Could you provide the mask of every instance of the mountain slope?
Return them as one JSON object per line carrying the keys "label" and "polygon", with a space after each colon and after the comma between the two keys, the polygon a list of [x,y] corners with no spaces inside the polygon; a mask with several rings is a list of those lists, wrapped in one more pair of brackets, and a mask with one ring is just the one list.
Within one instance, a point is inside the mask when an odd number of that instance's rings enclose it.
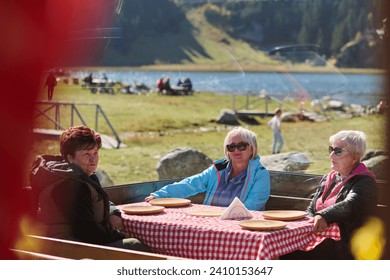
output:
{"label": "mountain slope", "polygon": [[113,66],[133,66],[158,65],[176,65],[180,64],[183,68],[186,65],[197,68],[209,68],[223,70],[236,70],[242,68],[258,68],[259,64],[272,65],[276,64],[261,51],[255,50],[245,41],[234,39],[222,30],[217,28],[209,23],[204,16],[206,9],[217,9],[215,5],[208,4],[195,9],[192,9],[183,14],[183,18],[177,23],[178,27],[172,32],[169,30],[158,32],[144,32],[129,44],[129,48],[124,52],[119,52],[115,45],[108,48],[103,59],[103,64]]}
{"label": "mountain slope", "polygon": [[[349,0],[333,1],[329,0],[307,1],[216,1],[211,3],[205,0],[193,4],[180,0],[128,0],[123,2],[122,12],[117,18],[116,24],[124,35],[120,39],[108,41],[101,59],[95,62],[101,66],[132,66],[149,68],[203,70],[243,70],[248,71],[273,70],[282,61],[286,62],[287,67],[305,71],[309,64],[320,66],[325,65],[327,61],[342,61],[341,67],[374,68],[378,67],[375,55],[382,47],[379,39],[368,41],[377,34],[373,23],[381,20],[379,0],[372,4],[362,0]],[[356,38],[356,34],[363,34],[361,42],[369,45],[365,53],[350,51],[347,58],[339,56],[345,44]],[[281,45],[294,45],[289,55],[281,55],[280,60],[274,60],[264,52]],[[318,51],[302,54],[302,48],[296,50],[295,46],[319,46]],[[359,13],[358,19],[350,16]],[[372,49],[371,45],[380,46]],[[372,58],[367,61],[367,54]],[[333,11],[330,19],[329,11]]]}

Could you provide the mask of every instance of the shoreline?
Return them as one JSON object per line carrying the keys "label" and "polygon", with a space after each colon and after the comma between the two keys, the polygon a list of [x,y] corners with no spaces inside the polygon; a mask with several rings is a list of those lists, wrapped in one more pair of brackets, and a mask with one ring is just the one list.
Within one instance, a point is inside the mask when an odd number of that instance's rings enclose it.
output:
{"label": "shoreline", "polygon": [[[177,69],[178,65],[147,65],[149,66],[132,67],[128,66],[112,67],[101,66],[95,67],[89,66],[68,68],[64,71],[71,71],[66,74],[72,76],[72,72],[107,72],[118,71],[118,75],[127,75],[126,72],[137,71],[141,72],[144,71],[146,76],[148,72],[159,71],[177,71],[176,73],[183,71],[197,73],[214,71],[216,73],[232,73],[234,69],[221,69],[214,67],[212,69],[208,68],[204,68],[199,65],[195,68],[194,65],[186,65],[181,69]],[[287,70],[280,67],[269,67],[260,69],[256,69],[256,71],[245,71],[248,73],[258,73],[289,74],[293,73],[312,74],[320,74],[340,75],[347,74],[347,72],[352,75],[385,75],[384,71],[380,69],[346,69],[348,70],[340,69],[331,69],[331,67],[309,67],[317,71],[308,71],[308,65],[298,65]],[[369,101],[367,97],[362,96],[360,101],[352,102],[343,98],[334,99],[349,105],[354,104],[365,106],[376,106],[382,98],[375,99],[375,102]],[[213,90],[209,93],[220,94],[246,95],[250,96],[257,95],[259,92],[227,92],[220,92]],[[313,97],[312,97],[312,99],[318,99]],[[235,70],[236,74],[237,70]],[[277,93],[276,96],[278,98]]]}
{"label": "shoreline", "polygon": [[[85,66],[63,67],[69,71],[108,71],[106,70],[115,71],[172,71],[201,72],[236,72],[239,70],[231,66],[221,65],[155,65],[133,66]],[[332,73],[339,72],[343,74],[375,74],[386,75],[386,69],[359,68],[348,68],[324,67],[313,67],[305,65],[297,65],[281,66],[266,65],[262,67],[244,66],[242,70],[245,72],[279,72],[302,73]]]}

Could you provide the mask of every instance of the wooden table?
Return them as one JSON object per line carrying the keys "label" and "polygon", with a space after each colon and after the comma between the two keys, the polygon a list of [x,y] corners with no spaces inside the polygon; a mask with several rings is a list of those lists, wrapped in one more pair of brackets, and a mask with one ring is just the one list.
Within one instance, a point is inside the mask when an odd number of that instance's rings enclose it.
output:
{"label": "wooden table", "polygon": [[[340,237],[339,227],[335,224],[330,225],[327,230],[319,234],[314,234],[312,219],[306,217],[300,220],[287,222],[287,226],[283,229],[268,231],[255,231],[242,229],[237,220],[222,220],[218,217],[211,217],[193,216],[189,212],[201,210],[224,209],[221,207],[193,204],[192,205],[178,208],[165,208],[162,213],[147,215],[126,215],[121,208],[126,205],[117,206],[121,209],[126,232],[149,246],[154,253],[186,258],[206,260],[259,260],[274,259],[281,255],[297,250],[311,250],[328,237],[339,241]],[[262,211],[250,211],[255,219],[263,219]],[[130,204],[142,206],[150,205],[148,202]]]}

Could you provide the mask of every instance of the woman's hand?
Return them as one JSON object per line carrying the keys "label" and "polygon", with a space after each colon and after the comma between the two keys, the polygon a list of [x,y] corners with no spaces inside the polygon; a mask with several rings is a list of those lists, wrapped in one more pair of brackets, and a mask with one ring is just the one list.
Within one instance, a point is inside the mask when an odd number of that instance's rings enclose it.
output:
{"label": "woman's hand", "polygon": [[326,221],[323,217],[319,215],[315,215],[314,218],[314,232],[317,233],[324,231],[326,229],[328,225]]}
{"label": "woman's hand", "polygon": [[153,195],[151,195],[145,198],[146,203],[147,202],[149,202],[149,201],[154,199],[157,198]]}
{"label": "woman's hand", "polygon": [[111,226],[112,229],[116,230],[123,231],[123,223],[122,218],[116,215],[110,215],[109,218],[109,222]]}

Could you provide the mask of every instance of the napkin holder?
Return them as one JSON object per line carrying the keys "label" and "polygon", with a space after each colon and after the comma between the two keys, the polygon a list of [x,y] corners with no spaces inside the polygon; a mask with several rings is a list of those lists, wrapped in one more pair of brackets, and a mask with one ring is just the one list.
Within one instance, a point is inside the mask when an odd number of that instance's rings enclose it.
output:
{"label": "napkin holder", "polygon": [[245,206],[240,200],[239,198],[235,197],[234,199],[228,207],[222,214],[219,219],[226,220],[240,220],[251,219],[253,216]]}

